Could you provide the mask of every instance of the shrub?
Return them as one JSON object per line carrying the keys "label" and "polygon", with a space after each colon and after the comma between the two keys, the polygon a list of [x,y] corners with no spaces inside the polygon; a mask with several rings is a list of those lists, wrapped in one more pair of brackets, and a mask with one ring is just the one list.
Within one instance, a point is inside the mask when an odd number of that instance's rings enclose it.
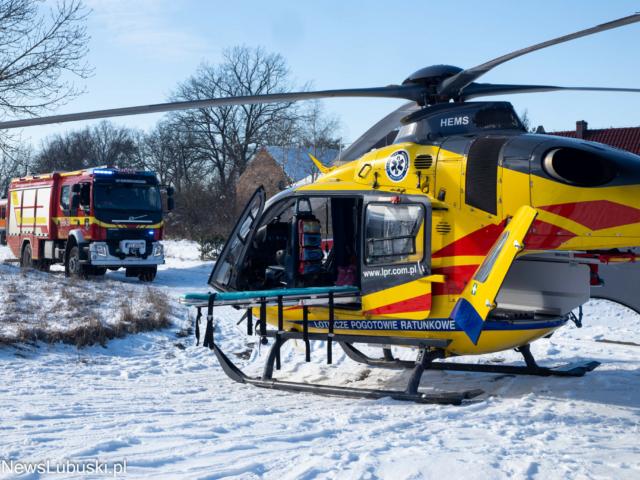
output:
{"label": "shrub", "polygon": [[218,251],[223,245],[226,239],[224,235],[216,233],[217,234],[201,235],[198,240],[200,257],[200,260],[204,261],[209,260],[216,260],[218,256]]}

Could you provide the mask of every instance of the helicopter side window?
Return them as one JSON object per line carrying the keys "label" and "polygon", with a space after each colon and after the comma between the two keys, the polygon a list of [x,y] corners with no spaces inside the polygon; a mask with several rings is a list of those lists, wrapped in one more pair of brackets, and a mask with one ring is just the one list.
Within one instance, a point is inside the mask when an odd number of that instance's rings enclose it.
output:
{"label": "helicopter side window", "polygon": [[226,256],[217,276],[215,281],[223,285],[228,285],[231,277],[233,266],[237,264],[243,248],[246,242],[248,234],[253,223],[256,219],[261,204],[261,200],[258,196],[254,201],[250,208],[249,214],[242,225],[234,238],[228,240],[231,244],[230,251]]}
{"label": "helicopter side window", "polygon": [[422,205],[401,205],[371,204],[367,206],[365,247],[366,251],[366,264],[371,265],[405,263],[421,261],[424,255],[424,211]]}

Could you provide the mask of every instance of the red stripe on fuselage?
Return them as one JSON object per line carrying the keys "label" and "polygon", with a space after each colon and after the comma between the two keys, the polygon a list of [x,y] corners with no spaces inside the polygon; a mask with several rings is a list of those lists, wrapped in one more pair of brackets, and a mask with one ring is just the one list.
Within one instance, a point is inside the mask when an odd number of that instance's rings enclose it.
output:
{"label": "red stripe on fuselage", "polygon": [[568,219],[586,227],[594,231],[632,224],[640,222],[640,210],[635,208],[606,200],[598,200],[594,201],[589,201],[534,207]]}
{"label": "red stripe on fuselage", "polygon": [[449,244],[433,254],[431,258],[437,258],[457,256],[485,256],[489,251],[500,235],[503,229],[496,225],[489,225],[473,232]]}
{"label": "red stripe on fuselage", "polygon": [[557,248],[563,243],[577,236],[574,233],[550,223],[542,221],[536,219],[530,229],[524,240],[526,250],[552,250]]}
{"label": "red stripe on fuselage", "polygon": [[435,275],[445,275],[446,279],[445,283],[432,283],[432,293],[434,296],[441,295],[457,295],[461,294],[466,285],[472,278],[479,266],[480,265],[461,265],[459,266],[452,266],[448,267],[434,268],[432,272]]}

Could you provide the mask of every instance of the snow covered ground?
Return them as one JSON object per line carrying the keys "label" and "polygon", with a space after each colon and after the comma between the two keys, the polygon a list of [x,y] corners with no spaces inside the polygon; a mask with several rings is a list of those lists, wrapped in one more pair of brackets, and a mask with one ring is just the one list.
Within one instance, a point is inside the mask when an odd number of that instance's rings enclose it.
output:
{"label": "snow covered ground", "polygon": [[[222,372],[212,352],[196,346],[194,337],[180,337],[180,331],[189,327],[193,312],[174,304],[174,326],[166,330],[135,335],[78,351],[75,347],[42,344],[0,348],[0,459],[24,463],[50,461],[52,470],[66,462],[127,462],[127,477],[216,479],[221,478],[336,479],[501,478],[595,478],[640,479],[640,316],[605,301],[591,301],[585,308],[584,328],[565,327],[550,338],[533,343],[532,350],[543,366],[589,359],[600,361],[603,366],[581,378],[542,378],[448,372],[426,372],[421,388],[451,391],[480,388],[488,393],[460,407],[420,405],[388,400],[372,401],[289,394],[233,384]],[[340,354],[334,366],[326,366],[324,351],[318,348],[312,355],[313,363],[305,364],[303,355],[287,345],[284,352],[284,368],[276,377],[362,387],[400,388],[410,373],[360,366]],[[184,292],[207,292],[206,282],[213,263],[199,262],[193,242],[167,242],[168,258],[153,285],[168,290],[174,300]],[[266,352],[249,348],[255,339],[243,336],[244,325],[235,326],[240,315],[229,307],[216,310],[218,326],[216,340],[231,358],[251,374],[259,373]],[[125,294],[141,287],[137,279],[126,279],[123,272],[112,272],[103,285],[119,284]],[[521,363],[515,351],[470,360]],[[49,475],[11,475],[5,471],[1,478],[44,478]],[[85,474],[66,474],[62,478],[85,478]],[[606,343],[602,340],[634,343],[639,345]],[[0,258],[9,257],[7,250],[0,248]]]}

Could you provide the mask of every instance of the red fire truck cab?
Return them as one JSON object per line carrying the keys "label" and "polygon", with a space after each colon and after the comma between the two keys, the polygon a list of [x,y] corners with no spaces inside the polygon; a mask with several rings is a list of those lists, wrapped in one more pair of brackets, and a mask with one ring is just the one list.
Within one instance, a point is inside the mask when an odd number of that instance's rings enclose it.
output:
{"label": "red fire truck cab", "polygon": [[[164,264],[164,250],[160,242],[164,235],[163,214],[158,180],[152,172],[101,167],[73,172],[29,176],[12,180],[8,196],[6,238],[13,254],[19,258],[22,266],[47,271],[54,262],[64,264],[66,276],[104,275],[107,269],[114,270],[126,268],[126,277],[137,277],[143,281],[151,281],[156,277],[157,265]],[[167,186],[168,210],[173,210],[173,189]]]}

